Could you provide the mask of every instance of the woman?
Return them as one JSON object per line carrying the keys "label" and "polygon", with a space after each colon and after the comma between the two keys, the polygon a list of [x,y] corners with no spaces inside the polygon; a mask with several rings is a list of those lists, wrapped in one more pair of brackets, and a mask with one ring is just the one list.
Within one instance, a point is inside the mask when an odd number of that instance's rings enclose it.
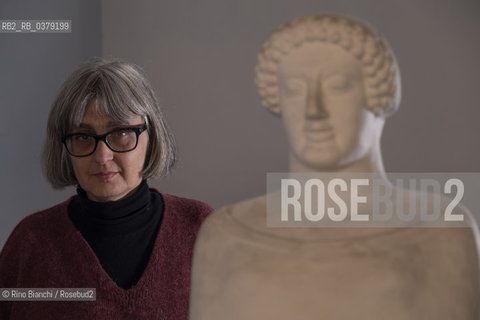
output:
{"label": "woman", "polygon": [[13,231],[0,254],[0,288],[96,288],[96,301],[0,301],[0,319],[187,319],[192,248],[199,226],[212,209],[204,203],[161,193],[148,187],[146,180],[151,177],[165,175],[176,160],[174,143],[150,84],[138,67],[125,62],[96,59],[83,65],[66,80],[52,106],[49,116],[43,158],[45,176],[55,189],[77,184],[77,195],[60,204],[24,218]]}

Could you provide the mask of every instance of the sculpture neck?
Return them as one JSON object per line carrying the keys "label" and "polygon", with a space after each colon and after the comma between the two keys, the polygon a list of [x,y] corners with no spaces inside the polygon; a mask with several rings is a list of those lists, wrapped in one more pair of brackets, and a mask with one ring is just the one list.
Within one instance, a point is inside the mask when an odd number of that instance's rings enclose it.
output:
{"label": "sculpture neck", "polygon": [[306,165],[300,161],[290,152],[289,159],[289,171],[293,173],[302,173],[317,172],[334,173],[334,172],[343,174],[354,173],[370,173],[375,174],[385,179],[386,175],[380,150],[380,145],[376,143],[372,148],[365,156],[353,162],[343,166],[328,167],[322,168],[316,168]]}

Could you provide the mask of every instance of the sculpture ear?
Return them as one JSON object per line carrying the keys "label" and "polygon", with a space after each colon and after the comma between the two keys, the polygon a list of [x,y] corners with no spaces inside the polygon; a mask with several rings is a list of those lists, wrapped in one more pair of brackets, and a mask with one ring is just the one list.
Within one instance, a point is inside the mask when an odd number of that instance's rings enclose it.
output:
{"label": "sculpture ear", "polygon": [[278,104],[275,105],[271,105],[267,106],[263,105],[267,108],[267,110],[276,116],[281,117],[281,113],[280,108]]}
{"label": "sculpture ear", "polygon": [[262,106],[275,115],[280,117],[281,115],[280,103],[278,95],[278,90],[275,91],[277,91],[277,95],[271,95],[273,94],[267,95],[263,93],[265,92],[259,91]]}

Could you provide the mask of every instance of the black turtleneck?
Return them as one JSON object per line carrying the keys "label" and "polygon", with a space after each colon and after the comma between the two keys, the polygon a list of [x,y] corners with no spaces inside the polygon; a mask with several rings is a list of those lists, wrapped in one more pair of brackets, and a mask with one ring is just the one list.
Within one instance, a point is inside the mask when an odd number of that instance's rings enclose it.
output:
{"label": "black turtleneck", "polygon": [[161,195],[156,192],[151,191],[144,180],[134,194],[122,200],[110,202],[96,202],[88,199],[85,191],[78,186],[77,195],[73,198],[68,207],[68,214],[73,223],[92,248],[105,271],[121,288],[126,289],[133,287],[141,277],[148,263],[160,225],[163,214],[164,206]]}

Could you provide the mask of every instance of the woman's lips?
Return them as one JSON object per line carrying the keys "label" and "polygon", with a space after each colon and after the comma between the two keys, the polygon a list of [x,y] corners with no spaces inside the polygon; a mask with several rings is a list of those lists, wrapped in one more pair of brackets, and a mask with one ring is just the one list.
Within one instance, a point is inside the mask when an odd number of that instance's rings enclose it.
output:
{"label": "woman's lips", "polygon": [[117,173],[115,172],[99,172],[101,173],[97,173],[93,175],[103,181],[108,181],[112,179]]}

